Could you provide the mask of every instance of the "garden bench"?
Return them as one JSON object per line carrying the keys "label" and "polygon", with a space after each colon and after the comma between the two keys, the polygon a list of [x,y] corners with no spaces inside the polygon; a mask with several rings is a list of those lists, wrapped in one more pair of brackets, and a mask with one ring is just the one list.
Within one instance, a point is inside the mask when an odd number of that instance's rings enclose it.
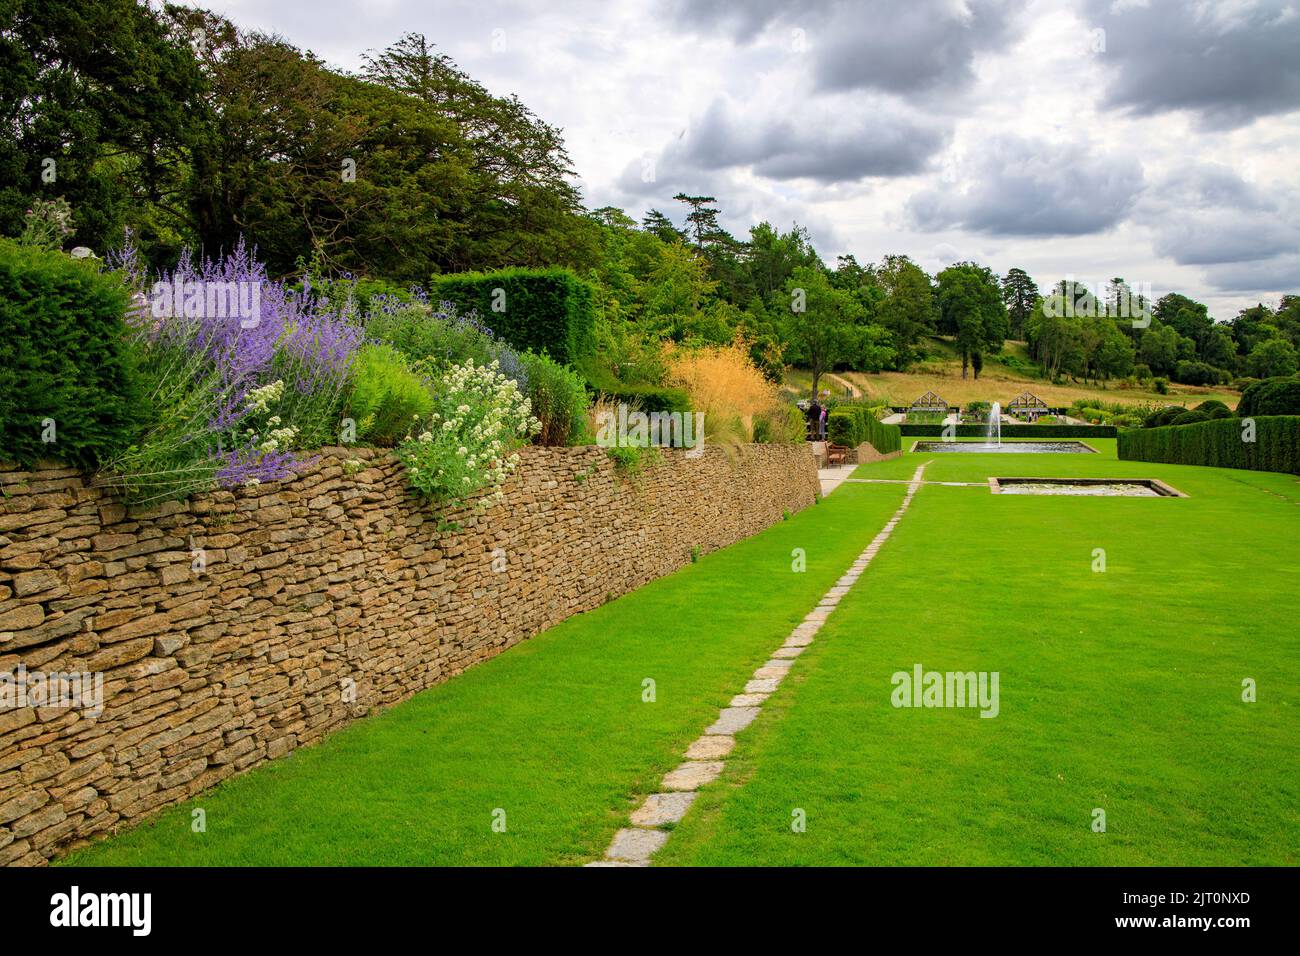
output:
{"label": "garden bench", "polygon": [[850,448],[834,444],[827,445],[827,462],[828,466],[840,464],[844,464]]}

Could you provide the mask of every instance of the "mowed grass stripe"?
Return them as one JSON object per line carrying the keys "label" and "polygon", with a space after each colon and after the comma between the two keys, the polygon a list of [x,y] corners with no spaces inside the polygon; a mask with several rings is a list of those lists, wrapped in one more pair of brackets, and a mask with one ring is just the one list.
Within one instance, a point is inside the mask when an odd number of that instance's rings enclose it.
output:
{"label": "mowed grass stripe", "polygon": [[[649,792],[708,721],[844,570],[896,508],[904,491],[896,486],[849,486],[773,527],[587,614],[582,614],[396,707],[337,732],[321,743],[250,772],[157,817],[154,821],[72,855],[66,862],[83,865],[578,864],[599,855],[631,808],[628,795]],[[206,810],[207,833],[191,833],[191,813]],[[807,571],[791,572],[794,548],[806,551]],[[656,702],[641,702],[645,678],[656,681]],[[491,830],[496,809],[505,810],[505,833]]]}
{"label": "mowed grass stripe", "polygon": [[[1300,653],[1300,515],[1293,503],[1295,477],[1208,469],[1098,460],[1098,456],[936,456],[926,479],[977,480],[988,475],[1137,475],[1161,478],[1192,495],[1188,500],[995,496],[976,488],[924,487],[893,536],[732,756],[729,773],[702,794],[655,864],[1028,864],[1167,865],[1296,864],[1300,858],[1300,776],[1293,750],[1300,733],[1300,685],[1294,663]],[[982,720],[974,709],[894,709],[890,676],[917,663],[929,670],[999,671],[1000,716]],[[907,455],[858,474],[904,471],[922,456]],[[1241,702],[1241,681],[1257,680],[1259,701]],[[1106,810],[1106,833],[1091,831],[1094,807]],[[1092,572],[1093,548],[1105,548],[1107,571]],[[806,833],[790,828],[795,809],[806,813]]]}

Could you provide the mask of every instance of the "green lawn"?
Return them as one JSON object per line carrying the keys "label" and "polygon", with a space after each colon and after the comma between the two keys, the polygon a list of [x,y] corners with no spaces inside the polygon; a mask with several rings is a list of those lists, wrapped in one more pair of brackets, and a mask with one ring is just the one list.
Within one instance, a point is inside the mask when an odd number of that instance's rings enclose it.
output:
{"label": "green lawn", "polygon": [[[656,864],[952,864],[1295,864],[1300,861],[1300,776],[1294,750],[1300,735],[1300,482],[1284,475],[1114,461],[1113,441],[1094,443],[1104,455],[914,455],[857,469],[857,477],[904,477],[928,456],[927,480],[982,481],[989,475],[1158,476],[1191,496],[1187,500],[993,496],[984,488],[927,486],[920,491],[898,529],[733,754],[727,773],[703,793]],[[928,670],[1000,672],[1000,714],[988,720],[969,709],[895,709],[890,675],[918,663]],[[1242,679],[1257,681],[1258,702],[1242,702]],[[1091,830],[1094,807],[1106,812],[1106,833]],[[1106,572],[1092,571],[1094,548],[1106,550]],[[804,833],[790,826],[796,808],[807,816]]]}
{"label": "green lawn", "polygon": [[[902,488],[857,486],[735,545],[605,606],[574,618],[411,700],[332,735],[320,744],[249,772],[139,827],[66,858],[76,865],[567,864],[598,858],[626,817],[634,794],[650,792],[687,746],[866,545],[902,498]],[[191,833],[192,809],[206,810],[207,833]],[[792,549],[806,550],[807,572],[791,573]],[[645,678],[656,681],[654,704],[641,702]],[[492,831],[493,810],[505,810],[506,833]]]}
{"label": "green lawn", "polygon": [[[1300,861],[1300,775],[1294,753],[1300,734],[1300,482],[1293,476],[1114,460],[1114,440],[1094,440],[1099,455],[909,454],[856,469],[856,477],[905,478],[927,460],[926,480],[984,482],[988,476],[1158,476],[1191,497],[1135,499],[991,495],[986,487],[924,486],[890,539],[751,728],[741,734],[722,778],[705,788],[655,864],[1294,864]],[[815,508],[593,612],[573,619],[430,691],[67,859],[74,864],[574,864],[598,857],[628,813],[865,546],[902,499],[902,484],[845,484]],[[890,675],[920,662],[927,670],[999,672],[1000,714],[983,720],[971,709],[894,709]],[[189,832],[194,807],[207,810],[208,833]],[[807,573],[790,571],[794,548],[807,549]],[[1241,701],[1242,678],[1257,681],[1258,702]],[[644,678],[657,681],[657,702],[641,703]],[[1094,807],[1106,810],[1106,833],[1091,831]],[[506,833],[491,830],[494,809],[506,810]],[[1092,571],[1096,548],[1106,550],[1106,572]],[[806,813],[806,832],[790,829],[794,810]]]}

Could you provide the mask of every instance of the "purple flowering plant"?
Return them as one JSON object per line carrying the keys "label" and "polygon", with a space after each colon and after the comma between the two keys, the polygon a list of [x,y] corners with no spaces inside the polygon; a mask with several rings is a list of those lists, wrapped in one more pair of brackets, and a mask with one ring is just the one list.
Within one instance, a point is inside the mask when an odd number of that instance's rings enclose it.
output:
{"label": "purple flowering plant", "polygon": [[306,463],[301,450],[336,443],[352,357],[365,338],[361,325],[307,288],[297,292],[284,281],[272,280],[243,241],[223,257],[197,260],[185,252],[175,268],[150,278],[130,237],[125,247],[110,259],[109,266],[120,271],[135,294],[135,307],[128,318],[138,365],[148,384],[153,426],[113,464],[114,480],[131,500],[143,502],[183,496],[218,484],[224,487],[282,480]]}

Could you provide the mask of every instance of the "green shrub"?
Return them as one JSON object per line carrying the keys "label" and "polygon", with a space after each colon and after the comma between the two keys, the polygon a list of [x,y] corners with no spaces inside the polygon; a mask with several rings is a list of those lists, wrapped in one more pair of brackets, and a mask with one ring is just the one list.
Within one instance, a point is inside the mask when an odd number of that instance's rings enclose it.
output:
{"label": "green shrub", "polygon": [[[1071,409],[1075,417],[1081,418],[1093,424],[1109,424],[1113,422],[1114,414],[1106,409],[1086,406],[1077,406]],[[1038,421],[1042,421],[1051,416],[1041,416]]]}
{"label": "green shrub", "polygon": [[431,289],[431,301],[451,301],[461,312],[476,311],[480,320],[496,334],[517,349],[545,353],[560,363],[570,365],[580,357],[590,354],[595,347],[595,298],[592,286],[564,268],[524,269],[515,268],[486,273],[465,273],[433,278]]}
{"label": "green shrub", "polygon": [[578,444],[589,438],[586,414],[588,399],[584,381],[578,374],[542,354],[526,353],[521,358],[525,368],[532,413],[541,423],[541,429],[535,439],[538,444],[560,446]]}
{"label": "green shrub", "polygon": [[1180,361],[1177,366],[1174,376],[1176,381],[1195,386],[1216,385],[1227,381],[1228,377],[1227,373],[1215,367],[1203,362],[1191,361]]}
{"label": "green shrub", "polygon": [[94,265],[74,260],[59,252],[22,247],[8,240],[0,240],[0,459],[29,465],[42,458],[57,458],[80,467],[95,468],[134,439],[146,419],[145,402],[127,341],[128,331],[124,318],[130,296],[119,275],[99,273]]}
{"label": "green shrub", "polygon": [[1151,410],[1144,418],[1143,427],[1147,428],[1162,427],[1171,424],[1174,418],[1188,411],[1184,406],[1174,406],[1170,405]]}
{"label": "green shrub", "polygon": [[861,441],[858,425],[857,417],[850,412],[842,410],[829,412],[827,420],[827,439],[834,444],[849,447],[856,447]]}
{"label": "green shrub", "polygon": [[608,456],[613,462],[615,471],[625,478],[636,479],[649,467],[656,466],[664,461],[663,454],[658,446],[642,446],[629,444],[610,447],[605,449]]}
{"label": "green shrub", "polygon": [[367,337],[390,344],[404,355],[412,366],[420,362],[433,373],[439,373],[452,366],[473,359],[477,365],[484,366],[501,357],[502,346],[472,318],[455,313],[437,313],[426,303],[415,302],[408,304],[367,312],[365,324]]}
{"label": "green shrub", "polygon": [[841,405],[831,410],[828,416],[827,428],[828,440],[834,444],[852,447],[865,443],[871,444],[880,454],[887,454],[901,450],[902,431],[895,425],[884,425],[877,419],[873,408],[861,405]]}
{"label": "green shrub", "polygon": [[1197,423],[1210,420],[1211,416],[1206,412],[1195,410],[1189,410],[1178,415],[1171,420],[1169,424],[1179,426]]}
{"label": "green shrub", "polygon": [[1233,417],[1233,413],[1226,404],[1219,400],[1211,399],[1203,402],[1196,406],[1193,410],[1203,412],[1213,419]]}
{"label": "green shrub", "polygon": [[386,447],[394,445],[409,433],[414,422],[426,418],[433,409],[433,399],[427,386],[420,376],[412,371],[402,353],[388,344],[372,344],[362,348],[355,357],[352,369],[353,387],[349,403],[349,414],[357,423],[358,437],[367,442]]}
{"label": "green shrub", "polygon": [[772,411],[756,417],[753,423],[753,439],[755,443],[797,443],[805,441],[807,428],[803,412],[793,404],[781,403]]}
{"label": "green shrub", "polygon": [[1168,394],[1168,390],[1169,380],[1164,377],[1156,377],[1153,381],[1153,388],[1156,393],[1162,395]]}
{"label": "green shrub", "polygon": [[1117,445],[1118,457],[1122,459],[1282,472],[1300,474],[1300,416],[1261,416],[1253,418],[1254,441],[1244,440],[1250,436],[1247,423],[1237,419],[1216,419],[1179,427],[1166,427],[1121,431]]}
{"label": "green shrub", "polygon": [[1280,377],[1261,380],[1250,386],[1244,391],[1237,408],[1237,415],[1242,418],[1265,415],[1300,415],[1300,378],[1290,377]]}

